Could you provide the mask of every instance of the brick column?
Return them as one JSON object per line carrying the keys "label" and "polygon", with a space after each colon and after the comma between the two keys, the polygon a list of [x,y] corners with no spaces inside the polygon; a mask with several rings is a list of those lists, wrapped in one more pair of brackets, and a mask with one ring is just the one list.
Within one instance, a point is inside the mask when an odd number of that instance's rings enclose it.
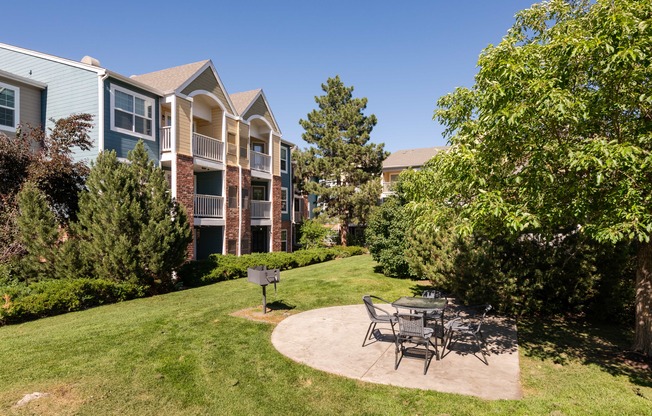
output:
{"label": "brick column", "polygon": [[176,194],[177,201],[185,207],[192,232],[193,238],[193,242],[190,243],[188,249],[188,259],[194,259],[194,242],[195,238],[194,223],[194,182],[193,157],[177,154],[176,159]]}
{"label": "brick column", "polygon": [[[238,234],[239,211],[238,209],[240,202],[240,192],[238,191],[237,196],[238,200],[234,207],[231,203],[231,197],[232,195],[230,190],[234,187],[239,190],[239,179],[238,168],[234,166],[227,166],[226,175],[226,188],[224,193],[225,197],[225,226],[226,252],[230,254],[237,254]],[[234,248],[231,244],[235,244]]]}
{"label": "brick column", "polygon": [[240,254],[251,254],[251,200],[252,196],[251,183],[251,173],[250,169],[242,169],[242,187],[248,191],[248,203],[242,211],[242,216],[241,220],[242,228],[242,237],[243,246]]}

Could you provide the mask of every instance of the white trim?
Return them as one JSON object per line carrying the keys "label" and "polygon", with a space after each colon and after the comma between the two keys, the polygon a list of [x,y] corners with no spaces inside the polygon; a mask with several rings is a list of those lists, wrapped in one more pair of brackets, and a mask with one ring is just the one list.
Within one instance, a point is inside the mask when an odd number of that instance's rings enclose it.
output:
{"label": "white trim", "polygon": [[0,70],[0,76],[11,80],[17,82],[25,84],[41,89],[46,89],[48,84],[34,80],[17,75],[6,71]]}
{"label": "white trim", "polygon": [[170,98],[171,100],[171,109],[172,113],[171,122],[171,152],[172,156],[171,165],[171,191],[172,197],[176,199],[177,195],[177,154],[176,145],[177,137],[176,139],[177,121],[177,103],[176,96],[172,95]]}
{"label": "white trim", "polygon": [[241,117],[231,114],[227,112],[225,112],[226,117],[230,117],[229,118],[236,121],[241,120]]}
{"label": "white trim", "polygon": [[[241,115],[245,114],[257,100],[258,98],[262,96],[263,100],[272,119],[274,126],[276,132],[281,136],[281,132],[275,117],[272,111],[268,101],[262,89],[259,90],[259,91],[250,102],[248,106],[242,111]],[[253,116],[248,119],[249,121]]]}
{"label": "white trim", "polygon": [[14,107],[12,108],[6,106],[2,106],[2,108],[13,110],[14,114],[14,126],[0,125],[0,130],[12,132],[16,132],[17,127],[20,123],[20,88],[13,85],[0,82],[0,88],[4,88],[10,90],[14,92]]}
{"label": "white trim", "polygon": [[203,90],[195,90],[188,95],[189,99],[197,95],[204,95],[208,96],[214,100],[222,110],[224,112],[226,112],[226,108],[225,106],[219,98],[214,94],[209,91]]}
{"label": "white trim", "polygon": [[[282,141],[280,144],[280,152],[279,159],[280,171],[283,173],[288,173],[289,171],[288,167],[289,163],[289,155],[290,151],[291,150],[284,146],[283,145]],[[283,169],[282,164],[283,158],[282,156],[284,152],[284,149],[286,154],[285,165],[286,165],[285,169]]]}
{"label": "white trim", "polygon": [[217,82],[220,88],[223,92],[228,102],[230,112],[234,114],[236,113],[235,107],[232,102],[228,93],[218,74],[216,69],[211,60],[209,60],[182,84],[174,91],[179,93],[185,89],[191,83],[202,73],[208,68],[210,67]]}
{"label": "white trim", "polygon": [[[144,140],[155,141],[156,137],[155,131],[156,127],[155,106],[156,101],[155,98],[149,97],[130,90],[112,83],[110,85],[110,129],[113,131],[144,139]],[[151,135],[140,133],[115,126],[115,91],[119,91],[125,94],[131,95],[135,98],[140,98],[151,105],[152,115],[150,119],[152,124],[151,129]],[[135,118],[136,114],[134,111],[133,115]],[[127,112],[121,109],[120,109],[120,111]]]}
{"label": "white trim", "polygon": [[98,74],[98,139],[98,152],[103,151],[105,146],[105,133],[104,135],[105,123],[104,119],[105,113],[104,86],[104,81],[110,76],[107,74],[102,75]]}
{"label": "white trim", "polygon": [[253,115],[245,121],[249,124],[250,124],[252,120],[261,120],[266,124],[270,131],[270,132],[274,132],[279,133],[274,130],[274,126],[270,124],[268,120],[266,120],[263,116],[257,115]]}
{"label": "white trim", "polygon": [[104,74],[106,70],[103,68],[90,65],[60,57],[14,46],[2,43],[0,43],[0,48],[2,48],[29,55],[52,61],[60,63],[78,68],[83,69],[100,74]]}
{"label": "white trim", "polygon": [[[280,197],[281,207],[281,213],[284,214],[288,214],[289,212],[289,189],[285,187],[281,187]],[[286,195],[285,202],[286,200],[285,206],[285,210],[283,210],[283,192],[285,189],[285,197]]]}

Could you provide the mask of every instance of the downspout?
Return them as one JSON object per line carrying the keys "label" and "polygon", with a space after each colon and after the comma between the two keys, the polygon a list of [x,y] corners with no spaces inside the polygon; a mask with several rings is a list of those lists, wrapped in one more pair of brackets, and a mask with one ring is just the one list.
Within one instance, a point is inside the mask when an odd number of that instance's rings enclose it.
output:
{"label": "downspout", "polygon": [[105,104],[104,89],[104,81],[109,78],[109,73],[105,71],[104,74],[99,76],[98,87],[98,149],[98,153],[104,150],[104,136],[105,122],[104,118],[105,114],[104,108]]}
{"label": "downspout", "polygon": [[241,252],[242,223],[242,205],[244,200],[242,197],[243,188],[242,177],[242,167],[240,163],[238,163],[239,179],[239,192],[240,200],[238,205],[239,209],[238,222],[238,243],[237,252],[239,257],[242,253]]}

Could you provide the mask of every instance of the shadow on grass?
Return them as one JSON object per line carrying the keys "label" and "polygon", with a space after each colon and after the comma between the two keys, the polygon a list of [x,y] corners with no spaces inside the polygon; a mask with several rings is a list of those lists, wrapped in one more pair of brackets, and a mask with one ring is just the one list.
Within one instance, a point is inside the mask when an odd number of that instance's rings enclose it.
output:
{"label": "shadow on grass", "polygon": [[281,301],[275,301],[267,303],[267,308],[272,311],[287,311],[292,310],[296,308],[296,305],[292,305],[284,302],[285,301],[279,300]]}
{"label": "shadow on grass", "polygon": [[574,360],[587,364],[593,364],[599,366],[609,373],[615,376],[623,375],[628,377],[632,383],[646,387],[652,387],[652,359],[630,350],[632,333],[622,327],[594,324],[589,322],[558,318],[549,318],[544,321],[522,321],[519,325],[519,343],[526,356],[543,360],[549,360],[562,365]]}

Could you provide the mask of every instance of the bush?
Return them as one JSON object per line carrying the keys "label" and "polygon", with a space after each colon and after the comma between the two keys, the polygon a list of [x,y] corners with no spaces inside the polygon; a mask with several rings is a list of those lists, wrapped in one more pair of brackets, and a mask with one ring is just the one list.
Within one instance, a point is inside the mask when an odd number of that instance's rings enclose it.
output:
{"label": "bush", "polygon": [[291,253],[280,252],[264,253],[257,253],[239,256],[214,254],[207,260],[188,262],[179,272],[179,279],[185,287],[195,287],[222,281],[246,277],[248,268],[259,266],[264,266],[269,269],[276,269],[285,270],[314,264],[338,258],[359,255],[365,252],[364,248],[355,246],[345,247],[338,247],[329,248],[318,248],[306,250],[301,250]]}
{"label": "bush", "polygon": [[331,231],[317,220],[307,220],[302,225],[300,229],[300,238],[299,243],[303,249],[311,249],[315,248],[326,247],[328,238]]}
{"label": "bush", "polygon": [[118,302],[144,296],[146,288],[141,286],[128,283],[117,283],[109,280],[82,278],[78,279],[48,280],[28,284],[22,284],[0,287],[0,293],[3,303],[0,313],[0,324],[15,323],[85,309],[99,305]]}
{"label": "bush", "polygon": [[375,208],[371,215],[368,225],[365,231],[366,241],[373,258],[381,266],[383,274],[390,277],[401,277],[409,275],[409,267],[405,257],[406,243],[406,233],[409,225],[404,210],[397,197],[390,197],[381,205]]}

